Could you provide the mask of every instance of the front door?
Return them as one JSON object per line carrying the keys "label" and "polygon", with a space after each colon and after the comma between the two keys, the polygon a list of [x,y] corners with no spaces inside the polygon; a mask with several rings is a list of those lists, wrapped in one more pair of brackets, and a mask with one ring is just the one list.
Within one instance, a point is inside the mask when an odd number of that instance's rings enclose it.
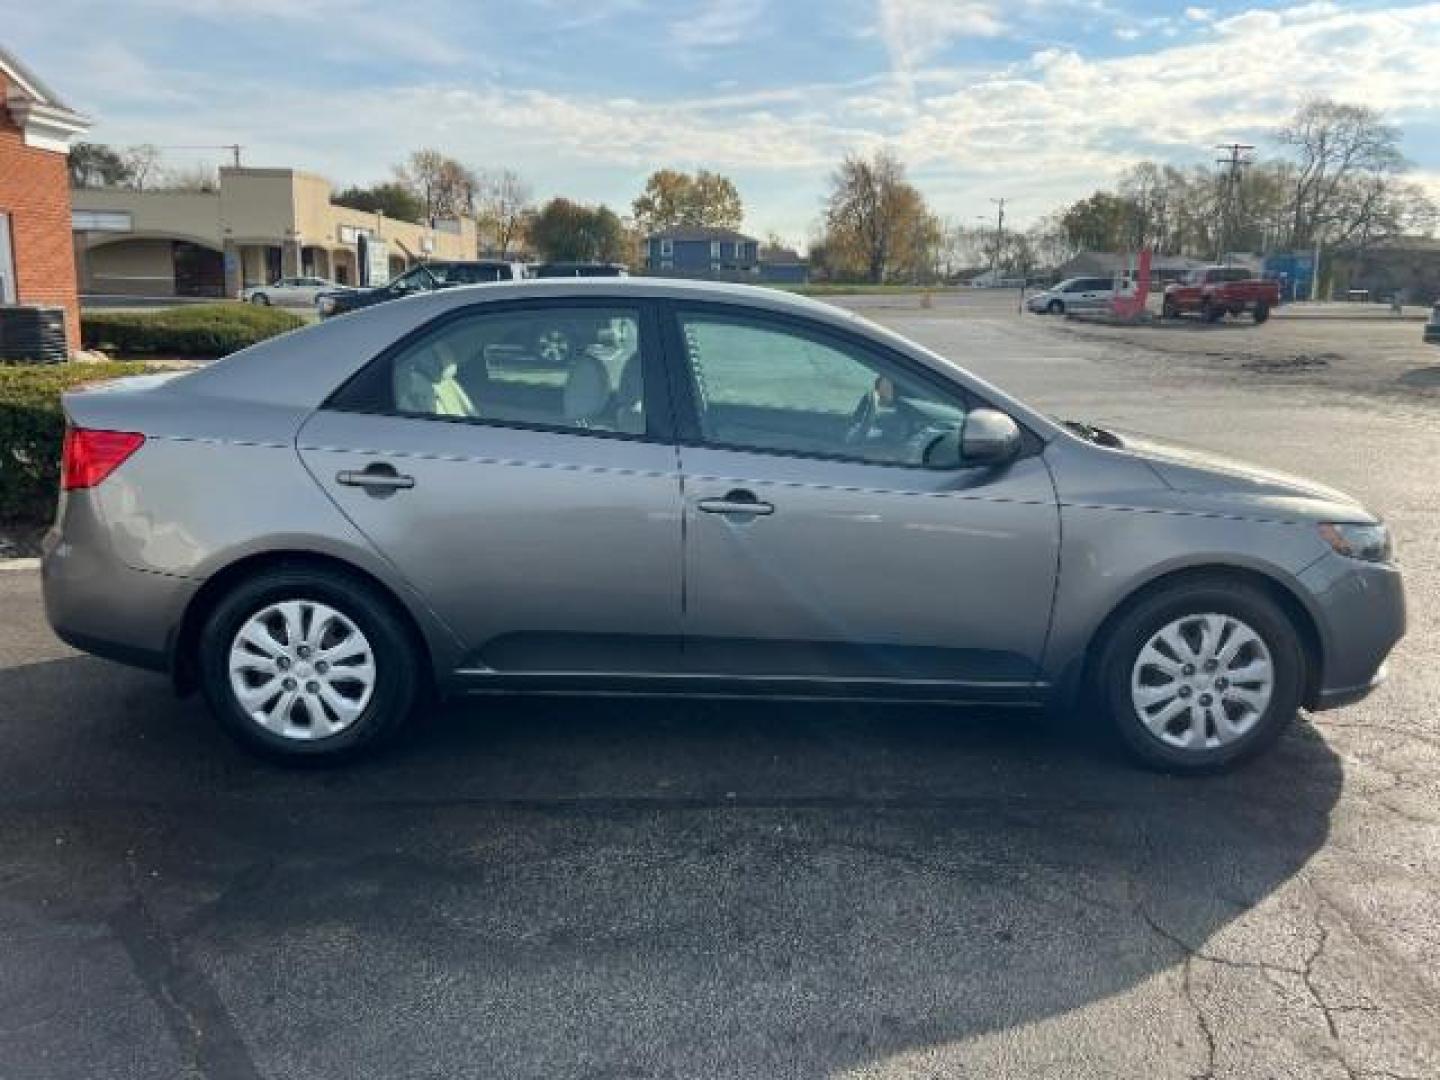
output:
{"label": "front door", "polygon": [[[594,305],[568,301],[476,306],[442,320],[374,362],[301,430],[299,443],[304,462],[340,508],[427,600],[470,651],[464,667],[476,676],[671,671],[679,657],[681,586],[680,491],[675,447],[657,434],[655,379],[648,377],[653,336],[643,307],[618,301]],[[576,346],[560,369],[534,355],[532,344],[554,325],[565,327]]]}
{"label": "front door", "polygon": [[1047,468],[1034,452],[1002,468],[931,468],[926,463],[939,437],[958,428],[977,401],[966,390],[867,340],[807,324],[697,306],[674,311],[684,399],[692,399],[692,428],[681,451],[685,490],[686,665],[697,672],[774,679],[864,680],[1018,688],[1034,683],[1050,615],[1059,539],[1057,506]]}

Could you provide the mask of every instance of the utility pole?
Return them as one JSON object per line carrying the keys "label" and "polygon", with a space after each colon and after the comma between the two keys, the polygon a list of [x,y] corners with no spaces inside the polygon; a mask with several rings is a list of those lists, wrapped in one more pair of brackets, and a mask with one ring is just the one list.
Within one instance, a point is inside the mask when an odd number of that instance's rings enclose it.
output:
{"label": "utility pole", "polygon": [[1222,203],[1222,214],[1217,240],[1217,262],[1224,262],[1229,244],[1242,171],[1254,163],[1249,155],[1256,148],[1250,144],[1231,143],[1217,145],[1215,149],[1226,151],[1228,156],[1216,159],[1216,164],[1228,167],[1225,177],[1225,191]]}
{"label": "utility pole", "polygon": [[1002,245],[1005,207],[1006,199],[1002,197],[997,199],[993,198],[989,200],[997,206],[997,218],[995,243],[992,255],[991,271],[997,287],[999,283],[999,263]]}

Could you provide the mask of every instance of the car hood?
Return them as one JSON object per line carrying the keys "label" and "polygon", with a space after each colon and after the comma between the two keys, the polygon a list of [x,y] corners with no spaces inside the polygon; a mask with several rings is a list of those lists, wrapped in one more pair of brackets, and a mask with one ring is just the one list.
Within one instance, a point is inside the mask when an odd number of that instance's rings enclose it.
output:
{"label": "car hood", "polygon": [[1245,504],[1251,507],[1286,512],[1296,516],[1355,521],[1379,520],[1351,495],[1309,479],[1247,463],[1197,448],[1158,439],[1142,434],[1117,431],[1125,452],[1144,461],[1159,477],[1166,486],[1176,491]]}

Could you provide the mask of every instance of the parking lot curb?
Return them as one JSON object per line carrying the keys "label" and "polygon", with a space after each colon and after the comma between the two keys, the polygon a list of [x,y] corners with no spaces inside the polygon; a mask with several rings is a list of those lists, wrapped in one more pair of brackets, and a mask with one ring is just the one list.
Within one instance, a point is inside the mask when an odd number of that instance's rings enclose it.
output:
{"label": "parking lot curb", "polygon": [[0,572],[7,571],[18,571],[39,570],[42,561],[36,557],[15,558],[0,559]]}

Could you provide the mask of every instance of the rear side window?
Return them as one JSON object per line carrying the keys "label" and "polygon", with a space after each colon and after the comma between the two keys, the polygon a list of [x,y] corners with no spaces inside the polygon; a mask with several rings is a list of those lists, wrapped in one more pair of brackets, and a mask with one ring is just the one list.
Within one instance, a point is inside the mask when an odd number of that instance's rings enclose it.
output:
{"label": "rear side window", "polygon": [[448,320],[374,362],[334,396],[330,407],[353,411],[572,430],[640,434],[646,431],[640,311],[624,307],[559,307],[473,313]]}

